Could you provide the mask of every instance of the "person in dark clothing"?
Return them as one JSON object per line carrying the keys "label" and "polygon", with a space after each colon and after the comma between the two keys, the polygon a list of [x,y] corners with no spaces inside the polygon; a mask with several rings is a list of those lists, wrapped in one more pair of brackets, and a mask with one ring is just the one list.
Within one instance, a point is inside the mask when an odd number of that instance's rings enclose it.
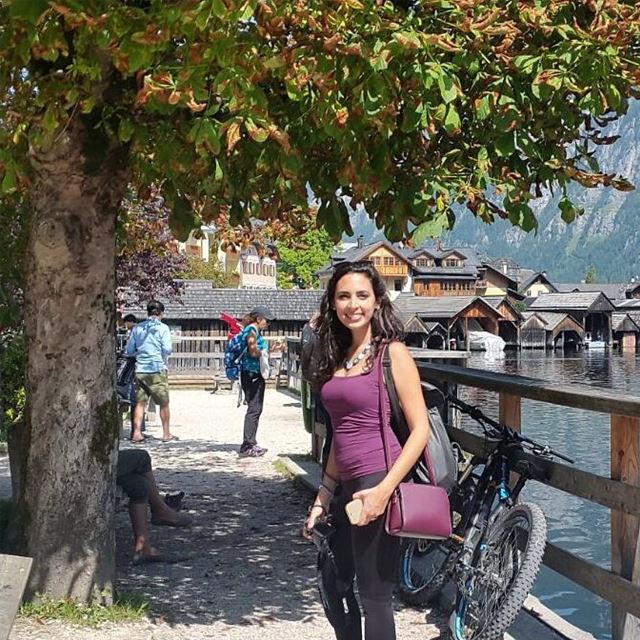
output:
{"label": "person in dark clothing", "polygon": [[268,345],[262,333],[275,318],[273,314],[267,307],[259,306],[252,310],[245,318],[245,326],[242,330],[246,340],[246,350],[241,362],[241,370],[240,381],[247,405],[247,410],[244,422],[243,441],[239,451],[239,457],[259,457],[265,454],[267,450],[259,446],[256,439],[259,421],[263,409],[266,384],[261,372],[260,361],[263,353],[268,353]]}
{"label": "person in dark clothing", "polygon": [[[337,265],[322,300],[316,331],[320,348],[310,376],[331,419],[333,436],[323,478],[305,524],[304,534],[310,538],[315,525],[330,510],[335,511],[353,499],[361,500],[360,519],[352,526],[336,520],[337,529],[349,528],[353,566],[365,619],[365,640],[396,640],[392,600],[396,580],[399,539],[386,533],[384,516],[390,498],[398,484],[407,476],[424,450],[429,437],[429,425],[417,369],[410,353],[402,342],[402,324],[396,316],[381,278],[369,261]],[[411,433],[403,448],[390,428],[385,437],[390,444],[388,461],[383,444],[380,398],[385,396],[378,362],[386,348],[390,356],[394,381]],[[340,506],[331,503],[340,485]],[[336,629],[336,638],[344,639],[344,629]],[[390,411],[388,396],[381,410]],[[334,546],[334,552],[348,553]],[[354,629],[354,638],[360,637]]]}
{"label": "person in dark clothing", "polygon": [[152,470],[151,459],[147,451],[139,449],[134,450],[128,449],[118,451],[117,473],[116,482],[122,489],[129,499],[129,513],[134,535],[134,541],[133,564],[141,564],[174,561],[171,557],[158,552],[151,544],[148,523],[148,510],[151,509],[152,519],[152,524],[179,527],[184,527],[191,524],[191,518],[185,514],[179,514],[167,504],[166,500],[161,497]]}

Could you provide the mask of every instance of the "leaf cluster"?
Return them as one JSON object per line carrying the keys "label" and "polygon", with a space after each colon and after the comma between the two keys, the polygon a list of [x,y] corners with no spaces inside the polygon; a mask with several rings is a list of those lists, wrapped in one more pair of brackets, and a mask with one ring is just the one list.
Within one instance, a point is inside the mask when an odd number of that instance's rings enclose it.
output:
{"label": "leaf cluster", "polygon": [[108,142],[121,144],[137,185],[162,184],[176,237],[184,238],[190,229],[226,216],[232,228],[254,218],[277,221],[306,209],[309,187],[321,202],[317,221],[335,238],[350,227],[343,196],[351,197],[352,207],[362,202],[391,240],[405,236],[413,226],[426,223],[440,229],[453,224],[452,205],[460,202],[487,223],[500,216],[529,231],[537,226],[530,202],[548,189],[561,189],[560,212],[567,222],[581,213],[566,193],[568,183],[629,189],[633,187],[621,177],[601,172],[593,155],[595,147],[616,142],[606,128],[626,112],[629,98],[637,95],[640,76],[640,8],[633,2],[598,0],[427,0],[418,3],[353,0],[16,0],[0,9],[0,92],[4,114],[0,127],[0,185],[5,194],[30,186],[29,149],[52,148],[72,119],[81,119],[92,132],[91,156],[98,161]]}

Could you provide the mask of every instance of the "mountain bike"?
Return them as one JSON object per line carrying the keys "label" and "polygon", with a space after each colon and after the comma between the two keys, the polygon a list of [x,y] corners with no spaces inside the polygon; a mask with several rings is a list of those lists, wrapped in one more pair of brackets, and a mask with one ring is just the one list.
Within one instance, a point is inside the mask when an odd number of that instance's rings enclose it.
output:
{"label": "mountain bike", "polygon": [[[478,407],[472,406],[452,396],[448,396],[449,402],[476,421],[482,428],[485,438],[484,454],[480,455],[467,455],[461,463],[458,482],[450,494],[454,528],[452,536],[445,541],[414,539],[404,541],[400,561],[398,594],[403,601],[414,606],[424,606],[437,595],[448,581],[452,580],[456,588],[455,606],[448,625],[452,640],[495,640],[501,638],[514,621],[536,579],[544,554],[547,528],[544,513],[538,505],[518,502],[519,495],[528,479],[544,481],[548,476],[550,459],[556,457],[572,463],[571,459],[518,433],[486,416]],[[513,471],[519,475],[511,481]]]}

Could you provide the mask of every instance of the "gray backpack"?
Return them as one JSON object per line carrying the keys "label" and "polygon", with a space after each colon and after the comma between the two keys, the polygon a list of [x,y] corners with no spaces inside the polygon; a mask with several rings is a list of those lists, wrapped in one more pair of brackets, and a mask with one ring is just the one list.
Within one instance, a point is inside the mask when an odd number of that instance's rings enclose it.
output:
{"label": "gray backpack", "polygon": [[[458,459],[457,450],[451,442],[441,415],[441,411],[445,404],[445,398],[442,392],[436,387],[423,381],[421,387],[428,413],[431,435],[423,456],[419,459],[410,475],[414,482],[425,484],[433,484],[445,488],[449,493],[457,482],[458,468]],[[391,422],[393,430],[402,447],[411,434],[399,401],[391,369],[391,361],[387,348],[383,357],[383,367],[386,386],[392,411]]]}

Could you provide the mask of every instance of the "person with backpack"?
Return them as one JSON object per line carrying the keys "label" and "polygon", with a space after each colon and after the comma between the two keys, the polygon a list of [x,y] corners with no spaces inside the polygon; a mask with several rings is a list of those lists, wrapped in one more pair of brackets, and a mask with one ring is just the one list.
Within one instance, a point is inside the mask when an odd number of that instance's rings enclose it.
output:
{"label": "person with backpack", "polygon": [[[387,295],[385,284],[370,261],[337,264],[321,303],[320,315],[315,324],[317,342],[324,347],[318,351],[311,375],[311,381],[330,417],[333,427],[333,439],[323,477],[303,530],[305,537],[312,539],[316,522],[322,521],[329,511],[342,514],[347,503],[359,500],[360,514],[353,516],[353,524],[334,518],[337,539],[332,549],[334,557],[344,556],[338,571],[328,573],[341,585],[340,596],[350,593],[347,588],[355,576],[364,612],[364,640],[396,640],[392,600],[396,581],[400,538],[387,534],[384,515],[394,490],[409,474],[424,451],[430,436],[430,427],[417,368],[409,351],[401,341],[403,330]],[[410,431],[407,441],[402,446],[380,411],[391,412],[389,397],[386,392],[381,359],[388,350],[390,356],[394,384]],[[346,619],[332,610],[327,612],[337,639],[358,640],[361,636],[360,620],[351,615]],[[383,440],[383,428],[385,440],[389,443],[389,460]],[[339,487],[341,495],[333,502],[334,494]],[[345,526],[351,535],[343,536]]]}
{"label": "person with backpack", "polygon": [[247,410],[244,421],[243,441],[239,451],[239,457],[259,457],[264,455],[268,449],[258,446],[256,438],[259,421],[263,408],[266,382],[261,373],[260,362],[262,352],[268,352],[268,344],[262,333],[275,318],[274,314],[265,306],[257,306],[244,319],[245,325],[240,335],[244,348],[240,362],[240,381],[247,405]]}

